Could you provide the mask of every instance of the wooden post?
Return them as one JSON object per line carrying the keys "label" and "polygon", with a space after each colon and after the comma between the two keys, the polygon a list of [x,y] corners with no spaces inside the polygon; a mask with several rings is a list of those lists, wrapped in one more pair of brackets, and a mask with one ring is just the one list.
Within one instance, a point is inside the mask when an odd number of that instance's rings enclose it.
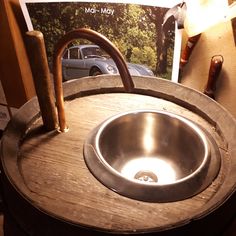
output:
{"label": "wooden post", "polygon": [[47,131],[54,130],[57,126],[57,118],[55,105],[50,78],[50,74],[48,66],[47,58],[44,41],[43,34],[38,31],[30,31],[26,33],[26,39],[28,52],[35,85],[36,92],[38,99],[42,117],[44,125]]}

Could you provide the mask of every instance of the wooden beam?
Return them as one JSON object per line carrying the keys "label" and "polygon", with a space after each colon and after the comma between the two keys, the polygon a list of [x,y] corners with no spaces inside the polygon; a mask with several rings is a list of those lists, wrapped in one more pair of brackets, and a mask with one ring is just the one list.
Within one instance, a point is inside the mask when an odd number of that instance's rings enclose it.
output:
{"label": "wooden beam", "polygon": [[0,52],[1,50],[0,59],[0,77],[2,84],[6,97],[7,102],[9,106],[17,108],[21,106],[31,98],[35,95],[35,91],[29,61],[27,55],[24,41],[23,36],[27,30],[18,0],[4,0],[0,2]]}

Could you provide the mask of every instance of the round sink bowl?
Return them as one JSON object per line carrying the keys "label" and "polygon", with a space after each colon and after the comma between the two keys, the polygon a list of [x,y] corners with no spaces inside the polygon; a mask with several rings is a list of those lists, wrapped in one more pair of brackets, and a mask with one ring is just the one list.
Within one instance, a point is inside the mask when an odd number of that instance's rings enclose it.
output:
{"label": "round sink bowl", "polygon": [[191,121],[181,116],[169,112],[152,110],[138,110],[115,115],[102,123],[91,132],[84,145],[84,155],[85,161],[89,169],[96,178],[107,187],[120,194],[134,199],[151,202],[166,202],[184,199],[192,196],[202,191],[211,183],[218,173],[220,165],[220,155],[216,146],[204,131]]}

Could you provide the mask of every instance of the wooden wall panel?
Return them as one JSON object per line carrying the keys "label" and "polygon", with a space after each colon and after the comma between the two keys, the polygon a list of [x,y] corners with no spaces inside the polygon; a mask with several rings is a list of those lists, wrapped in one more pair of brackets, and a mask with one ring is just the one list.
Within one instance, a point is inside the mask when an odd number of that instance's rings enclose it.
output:
{"label": "wooden wall panel", "polygon": [[15,107],[17,108],[21,106],[31,98],[35,95],[34,85],[33,83],[31,71],[27,55],[23,38],[25,33],[27,30],[19,4],[19,0],[0,0],[0,53],[0,77],[2,84],[6,97],[7,102],[10,107]]}

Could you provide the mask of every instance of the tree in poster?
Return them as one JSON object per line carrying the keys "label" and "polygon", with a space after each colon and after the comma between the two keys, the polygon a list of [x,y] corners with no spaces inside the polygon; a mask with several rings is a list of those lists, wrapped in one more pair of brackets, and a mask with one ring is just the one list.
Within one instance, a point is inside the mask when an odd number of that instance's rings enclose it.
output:
{"label": "tree in poster", "polygon": [[164,16],[167,10],[164,8],[143,7],[143,8],[146,13],[146,15],[149,19],[155,26],[156,38],[156,43],[157,53],[156,58],[157,56],[156,63],[156,74],[163,74],[167,73],[168,57],[168,50],[171,44],[170,45],[171,37],[173,41],[173,35],[171,35],[171,31],[168,32],[170,37],[167,36],[166,32],[163,31],[162,26]]}

